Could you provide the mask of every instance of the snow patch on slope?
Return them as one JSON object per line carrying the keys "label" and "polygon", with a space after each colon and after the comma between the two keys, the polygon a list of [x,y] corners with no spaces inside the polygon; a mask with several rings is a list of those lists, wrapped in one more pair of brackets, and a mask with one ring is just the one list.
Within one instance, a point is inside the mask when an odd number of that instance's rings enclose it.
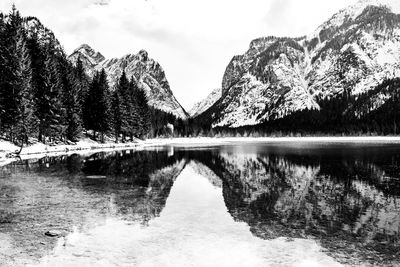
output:
{"label": "snow patch on slope", "polygon": [[216,101],[220,99],[222,95],[222,91],[221,88],[217,88],[213,90],[206,98],[199,102],[197,102],[189,112],[190,117],[195,117],[199,115],[205,111],[213,105]]}

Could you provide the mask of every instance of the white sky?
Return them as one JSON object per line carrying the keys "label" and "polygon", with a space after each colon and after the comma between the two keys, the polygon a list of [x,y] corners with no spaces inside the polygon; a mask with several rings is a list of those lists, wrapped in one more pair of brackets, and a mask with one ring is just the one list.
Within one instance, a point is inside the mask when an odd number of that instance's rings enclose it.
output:
{"label": "white sky", "polygon": [[129,53],[136,53],[141,49],[147,50],[150,56],[159,62],[164,69],[172,89],[179,102],[188,110],[197,102],[209,94],[213,88],[220,87],[224,71],[231,58],[246,51],[251,40],[259,37],[272,35],[293,37],[305,35],[309,33],[340,9],[356,2],[356,0],[213,0],[13,0],[0,0],[0,11],[8,12],[13,1],[24,16],[32,15],[38,17],[44,25],[53,30],[68,54],[81,44],[86,43],[106,57],[119,57]]}

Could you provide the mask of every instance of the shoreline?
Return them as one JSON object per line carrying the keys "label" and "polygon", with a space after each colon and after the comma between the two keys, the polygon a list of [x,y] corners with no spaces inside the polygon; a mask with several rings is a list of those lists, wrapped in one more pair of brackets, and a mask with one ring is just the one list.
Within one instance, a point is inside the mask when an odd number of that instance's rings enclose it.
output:
{"label": "shoreline", "polygon": [[389,144],[400,144],[400,136],[320,136],[318,137],[206,137],[184,138],[167,138],[149,139],[143,142],[148,146],[183,145],[193,146],[194,145],[217,145],[241,143],[292,143],[296,142],[309,143],[350,143]]}
{"label": "shoreline", "polygon": [[135,142],[121,143],[107,142],[109,143],[100,143],[90,140],[82,140],[74,144],[69,145],[65,144],[55,145],[46,145],[41,143],[37,143],[28,147],[24,147],[19,155],[13,155],[14,151],[19,151],[19,147],[7,141],[1,140],[0,143],[0,166],[6,165],[20,159],[24,160],[29,159],[36,159],[48,156],[56,156],[76,154],[80,154],[112,151],[136,149],[144,147],[143,145],[144,141],[139,140]]}
{"label": "shoreline", "polygon": [[112,142],[104,143],[99,143],[89,139],[82,140],[72,145],[61,144],[59,145],[47,145],[39,143],[23,148],[19,156],[7,156],[20,149],[8,141],[0,140],[0,165],[8,164],[19,158],[23,159],[38,158],[48,156],[53,156],[73,154],[77,153],[82,154],[90,152],[98,152],[136,149],[136,150],[148,148],[173,145],[178,146],[202,146],[225,145],[239,143],[293,143],[297,142],[306,143],[339,143],[372,144],[400,144],[400,136],[322,136],[318,137],[194,137],[164,138],[148,139],[144,141],[138,140],[134,142],[122,143],[116,143]]}

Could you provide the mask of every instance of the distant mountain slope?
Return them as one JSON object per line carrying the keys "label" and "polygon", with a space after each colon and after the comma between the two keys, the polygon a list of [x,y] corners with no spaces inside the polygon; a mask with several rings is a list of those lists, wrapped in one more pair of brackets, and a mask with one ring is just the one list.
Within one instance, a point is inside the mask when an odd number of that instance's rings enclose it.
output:
{"label": "distant mountain slope", "polygon": [[[202,119],[212,121],[212,127],[236,127],[259,124],[284,118],[292,114],[305,110],[320,110],[322,102],[345,93],[354,97],[368,92],[378,87],[387,80],[393,79],[400,76],[400,1],[391,1],[363,0],[353,5],[340,11],[316,29],[313,33],[308,36],[297,38],[286,38],[270,37],[260,38],[252,41],[247,52],[242,55],[234,56],[226,69],[222,82],[222,97],[211,107],[201,115]],[[390,98],[388,94],[379,91],[374,94],[374,101],[368,105],[378,109]]]}
{"label": "distant mountain slope", "polygon": [[209,108],[222,96],[222,92],[221,88],[216,88],[204,99],[196,103],[189,112],[188,112],[191,117],[195,117],[200,114],[202,113]]}
{"label": "distant mountain slope", "polygon": [[93,76],[95,72],[104,68],[108,76],[111,88],[113,87],[124,70],[128,77],[134,77],[138,82],[140,87],[146,91],[149,100],[149,104],[156,108],[172,114],[180,118],[186,119],[188,115],[176,99],[171,90],[164,71],[158,62],[148,57],[148,53],[142,49],[138,54],[129,54],[123,57],[119,58],[106,59],[101,53],[95,51],[88,45],[84,44],[79,47],[68,57],[71,62],[75,63],[80,58],[89,76]]}

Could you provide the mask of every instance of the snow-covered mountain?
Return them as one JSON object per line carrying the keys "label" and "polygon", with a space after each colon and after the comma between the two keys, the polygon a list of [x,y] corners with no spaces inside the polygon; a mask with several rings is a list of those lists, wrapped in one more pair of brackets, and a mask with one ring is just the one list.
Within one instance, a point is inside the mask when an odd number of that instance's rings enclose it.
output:
{"label": "snow-covered mountain", "polygon": [[79,57],[80,58],[85,68],[88,75],[92,77],[96,71],[98,71],[104,68],[107,74],[111,88],[113,88],[124,69],[128,77],[133,77],[137,80],[140,87],[146,91],[150,105],[183,119],[187,118],[187,113],[179,103],[173,94],[171,90],[164,71],[158,62],[150,58],[147,52],[142,50],[137,54],[129,54],[119,58],[106,59],[101,53],[97,52],[88,45],[84,44],[79,47],[68,57],[71,62],[76,63]]}
{"label": "snow-covered mountain", "polygon": [[[320,100],[328,99],[346,90],[351,95],[356,96],[369,91],[382,84],[385,80],[400,77],[400,8],[400,0],[363,0],[338,12],[320,26],[310,35],[298,38],[286,38],[270,37],[260,38],[252,41],[248,50],[242,55],[234,56],[226,69],[222,82],[222,97],[210,108],[202,114],[212,120],[213,126],[236,127],[259,124],[263,122],[279,119],[302,110],[320,110]],[[381,90],[371,97],[376,101],[367,104],[377,108],[385,103],[389,97]]]}
{"label": "snow-covered mountain", "polygon": [[216,88],[205,98],[202,100],[196,103],[189,112],[188,112],[191,117],[195,117],[200,114],[202,113],[213,105],[216,101],[220,99],[222,95],[222,91],[221,88]]}

